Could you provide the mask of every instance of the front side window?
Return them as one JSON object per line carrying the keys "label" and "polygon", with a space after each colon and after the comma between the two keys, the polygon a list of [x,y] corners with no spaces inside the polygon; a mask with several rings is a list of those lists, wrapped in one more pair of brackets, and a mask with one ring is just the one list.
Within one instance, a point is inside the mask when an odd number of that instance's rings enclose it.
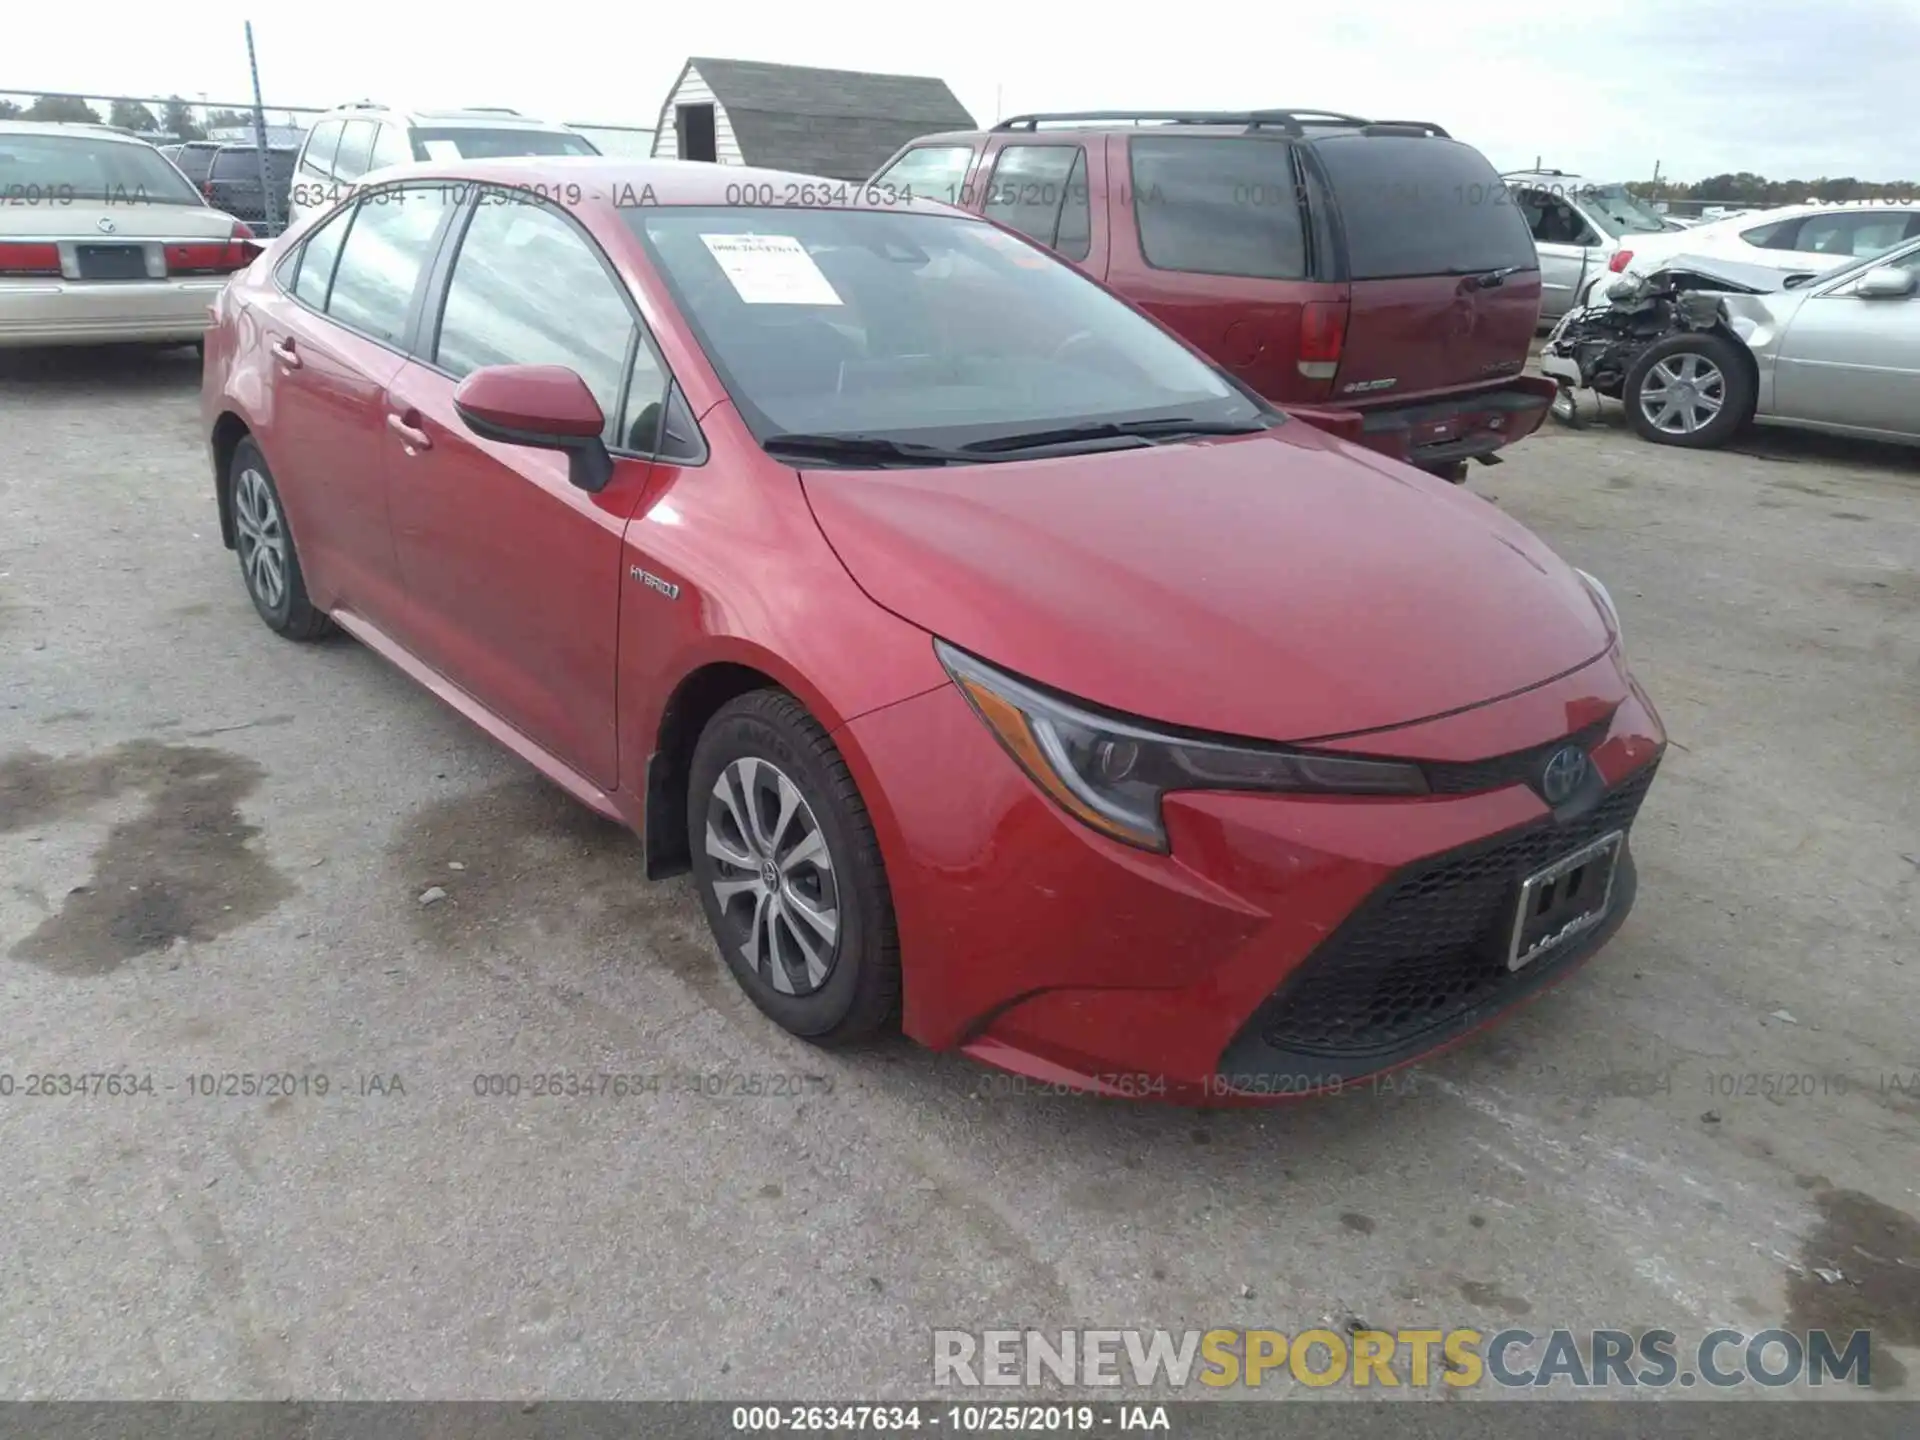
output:
{"label": "front side window", "polygon": [[915,198],[928,199],[950,204],[962,204],[964,184],[973,158],[973,148],[967,145],[929,146],[911,148],[875,179],[875,184],[892,188]]}
{"label": "front side window", "polygon": [[1089,204],[1084,150],[1077,146],[1051,145],[1010,145],[997,156],[983,214],[1075,259],[1086,258],[1090,237]]}
{"label": "front side window", "polygon": [[201,206],[204,200],[178,169],[150,146],[86,134],[16,132],[0,134],[0,197],[13,204],[58,207],[91,202],[105,204]]}
{"label": "front side window", "polygon": [[448,201],[448,186],[438,185],[377,190],[364,196],[354,207],[325,307],[330,317],[373,338],[390,343],[397,342],[404,333],[415,287],[428,257]]}
{"label": "front side window", "polygon": [[[462,240],[449,280],[433,362],[456,379],[486,365],[560,365],[578,372],[610,420],[619,414],[622,377],[637,328],[623,293],[590,241],[560,214],[542,204],[497,192],[484,193]],[[635,386],[638,405],[659,405],[665,377],[655,366],[656,394],[639,395],[648,382],[636,372]]]}
{"label": "front side window", "polygon": [[1519,210],[1537,244],[1586,245],[1594,239],[1580,214],[1562,198],[1545,191],[1534,190],[1520,192],[1516,198]]}
{"label": "front side window", "polygon": [[945,446],[1107,423],[1184,421],[1261,428],[1273,420],[1270,412],[1166,332],[1062,262],[993,226],[958,216],[878,210],[647,207],[624,212],[756,437],[797,434],[874,437]]}
{"label": "front side window", "polygon": [[1135,137],[1129,146],[1134,204],[1143,254],[1154,268],[1195,273],[1264,278],[1302,278],[1306,269],[1306,241],[1287,146],[1266,139],[1154,137]]}

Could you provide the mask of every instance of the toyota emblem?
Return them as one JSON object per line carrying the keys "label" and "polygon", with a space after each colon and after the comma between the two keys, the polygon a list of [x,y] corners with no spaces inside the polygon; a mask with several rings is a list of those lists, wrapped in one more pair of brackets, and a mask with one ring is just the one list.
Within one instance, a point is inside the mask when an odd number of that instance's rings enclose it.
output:
{"label": "toyota emblem", "polygon": [[97,228],[104,233],[114,233],[117,228],[116,223],[109,217],[101,217],[97,222]]}
{"label": "toyota emblem", "polygon": [[1547,761],[1541,776],[1541,793],[1549,805],[1558,806],[1571,797],[1586,778],[1589,764],[1587,755],[1578,746],[1565,746],[1556,751]]}

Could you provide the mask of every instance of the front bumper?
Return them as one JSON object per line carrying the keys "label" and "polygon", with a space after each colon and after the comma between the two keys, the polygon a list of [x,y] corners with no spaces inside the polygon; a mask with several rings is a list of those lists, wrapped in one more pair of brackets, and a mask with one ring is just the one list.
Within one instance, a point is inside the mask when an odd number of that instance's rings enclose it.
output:
{"label": "front bumper", "polygon": [[1343,438],[1420,468],[1437,469],[1459,461],[1488,455],[1534,432],[1544,420],[1558,388],[1553,382],[1522,375],[1493,388],[1404,403],[1355,407],[1285,406],[1289,413]]}
{"label": "front bumper", "polygon": [[[1217,1106],[1330,1091],[1411,1062],[1454,1041],[1567,974],[1604,944],[1634,902],[1632,858],[1623,851],[1607,919],[1515,973],[1484,964],[1525,872],[1581,845],[1595,823],[1630,826],[1665,742],[1657,715],[1610,656],[1535,692],[1371,741],[1380,753],[1459,764],[1561,740],[1570,716],[1587,729],[1597,781],[1583,811],[1555,816],[1526,784],[1402,799],[1191,793],[1165,802],[1172,854],[1154,855],[1108,840],[1061,813],[1010,762],[951,686],[852,721],[846,752],[879,831],[899,923],[908,1034],[1046,1084],[1113,1095]],[[1474,883],[1438,883],[1452,867]]]}
{"label": "front bumper", "polygon": [[209,308],[227,282],[224,277],[114,282],[47,279],[0,280],[0,347],[106,344],[123,342],[186,343],[201,339],[210,321]]}

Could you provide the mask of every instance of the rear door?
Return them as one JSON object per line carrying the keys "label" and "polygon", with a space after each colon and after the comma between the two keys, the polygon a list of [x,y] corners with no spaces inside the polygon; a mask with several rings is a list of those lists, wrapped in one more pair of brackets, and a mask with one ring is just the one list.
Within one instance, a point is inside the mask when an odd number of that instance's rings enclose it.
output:
{"label": "rear door", "polygon": [[1471,147],[1438,137],[1348,134],[1323,138],[1304,148],[1325,176],[1340,226],[1351,305],[1333,396],[1336,401],[1421,396],[1474,386],[1521,373],[1542,309],[1541,268],[1531,233],[1509,189],[1486,159]]}
{"label": "rear door", "polygon": [[1120,134],[1109,137],[1106,215],[1111,242],[1105,282],[1271,400],[1290,403],[1324,400],[1329,378],[1302,368],[1301,331],[1307,305],[1316,304],[1335,320],[1344,313],[1345,287],[1313,279],[1315,245],[1294,166],[1295,147],[1280,137],[1261,135]]}

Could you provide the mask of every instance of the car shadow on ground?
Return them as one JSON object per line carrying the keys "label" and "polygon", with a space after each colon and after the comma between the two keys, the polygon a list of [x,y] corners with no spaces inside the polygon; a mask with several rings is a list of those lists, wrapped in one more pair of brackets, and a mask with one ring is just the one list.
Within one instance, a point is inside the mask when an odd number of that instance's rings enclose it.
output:
{"label": "car shadow on ground", "polygon": [[10,389],[29,388],[63,391],[90,384],[108,385],[125,392],[193,392],[200,386],[201,356],[193,346],[126,345],[115,345],[0,349],[0,385]]}
{"label": "car shadow on ground", "polygon": [[[1724,449],[1724,453],[1778,463],[1815,463],[1910,475],[1920,473],[1920,448],[1786,427],[1752,425]],[[1622,403],[1583,389],[1574,392],[1579,424],[1571,427],[1550,416],[1541,426],[1541,436],[1565,435],[1587,431],[1611,432],[1633,437]]]}

